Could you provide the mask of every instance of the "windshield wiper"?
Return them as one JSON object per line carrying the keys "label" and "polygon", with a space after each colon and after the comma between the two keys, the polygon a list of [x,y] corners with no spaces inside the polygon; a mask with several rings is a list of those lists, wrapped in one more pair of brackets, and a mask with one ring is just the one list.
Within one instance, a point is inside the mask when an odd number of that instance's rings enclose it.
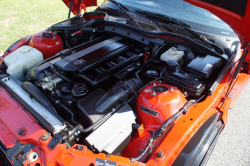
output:
{"label": "windshield wiper", "polygon": [[167,16],[162,14],[149,11],[135,10],[135,12],[148,16],[154,17],[160,19],[164,19],[166,21],[177,24],[183,26],[190,28],[191,28],[191,25],[185,22],[183,22],[172,17]]}
{"label": "windshield wiper", "polygon": [[141,28],[141,27],[138,23],[138,22],[133,19],[128,13],[130,10],[126,7],[120,3],[114,0],[108,0],[111,2],[115,4],[126,14],[130,21],[132,25],[136,26],[137,27]]}
{"label": "windshield wiper", "polygon": [[194,36],[198,39],[202,41],[206,44],[206,46],[214,48],[215,51],[220,54],[224,54],[224,49],[218,46],[212,42],[207,39],[204,35],[197,32],[191,29],[190,30],[191,26],[189,24],[176,19],[162,14],[149,11],[137,10],[134,11],[137,12],[137,13],[145,15],[145,16],[160,20],[167,22],[169,22],[177,25],[183,28]]}

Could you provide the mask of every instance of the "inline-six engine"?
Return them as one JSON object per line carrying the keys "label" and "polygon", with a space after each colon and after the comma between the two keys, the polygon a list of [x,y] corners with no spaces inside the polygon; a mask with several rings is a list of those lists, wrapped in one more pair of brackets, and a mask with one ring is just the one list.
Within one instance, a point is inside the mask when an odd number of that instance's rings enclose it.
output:
{"label": "inline-six engine", "polygon": [[[106,27],[107,33],[98,33],[90,28],[82,29],[76,34],[81,34],[84,39],[80,38],[73,40],[75,36],[71,35],[73,39],[67,40],[67,36],[62,35],[59,30],[56,36],[57,41],[60,35],[65,40],[59,45],[67,45],[55,55],[44,60],[41,60],[43,54],[50,50],[39,50],[40,47],[36,47],[24,46],[9,55],[9,58],[16,58],[22,56],[37,58],[36,64],[30,63],[27,69],[14,74],[12,68],[18,67],[24,69],[25,63],[20,64],[16,63],[9,63],[8,56],[5,60],[7,71],[12,77],[4,83],[10,87],[18,95],[20,88],[26,91],[19,94],[21,99],[31,97],[36,100],[32,103],[30,100],[30,106],[35,108],[35,101],[49,112],[47,114],[36,108],[36,112],[50,123],[49,124],[53,126],[49,118],[56,117],[61,127],[54,131],[50,131],[55,135],[59,133],[62,137],[62,142],[73,145],[76,141],[87,146],[96,153],[102,152],[130,157],[136,157],[142,152],[130,150],[135,146],[139,146],[146,148],[141,139],[150,137],[149,129],[154,132],[167,120],[177,113],[183,108],[189,99],[198,98],[213,81],[216,77],[214,70],[220,68],[223,63],[222,59],[197,50],[182,43],[175,44],[162,40],[152,39],[114,28]],[[49,40],[53,40],[50,35],[55,35],[55,32],[46,32],[41,36]],[[8,81],[19,79],[19,84],[14,84]],[[68,44],[72,41],[85,41],[77,44]],[[149,130],[144,131],[143,126]],[[145,136],[141,137],[143,131]],[[65,33],[69,33],[65,29]]]}

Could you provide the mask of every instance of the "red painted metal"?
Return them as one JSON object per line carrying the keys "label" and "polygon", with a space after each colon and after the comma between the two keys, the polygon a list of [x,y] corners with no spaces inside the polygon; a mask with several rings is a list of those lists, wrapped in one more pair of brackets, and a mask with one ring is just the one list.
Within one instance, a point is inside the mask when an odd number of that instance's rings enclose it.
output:
{"label": "red painted metal", "polygon": [[233,12],[228,10],[208,3],[203,1],[193,0],[184,0],[196,6],[198,6],[207,10],[214,14],[227,23],[236,33],[240,39],[242,45],[250,41],[250,35],[249,31],[250,27],[250,2],[248,1],[244,18],[243,18],[239,15]]}
{"label": "red painted metal", "polygon": [[[138,122],[146,128],[141,131],[139,130],[122,153],[122,156],[130,158],[139,156],[146,147],[149,141],[151,136],[151,132],[153,132],[157,129],[168,119],[182,108],[187,101],[182,93],[178,88],[168,85],[164,83],[160,83],[156,81],[150,84],[150,85],[146,87],[139,93],[137,101],[137,108]],[[158,86],[165,87],[169,90],[163,92],[159,92],[153,91],[153,88]],[[157,113],[157,117],[151,114],[142,110],[141,106],[146,108]]]}
{"label": "red painted metal", "polygon": [[[86,13],[86,7],[95,6],[97,6],[97,0],[72,0],[73,1],[71,11],[74,12],[72,13],[76,15],[78,12],[79,8],[79,4],[81,3],[80,8],[80,12],[83,8]],[[69,7],[70,7],[71,0],[66,0],[62,0],[68,8]]]}
{"label": "red painted metal", "polygon": [[[152,83],[141,91],[138,96],[137,103],[137,112],[139,123],[144,125],[145,128],[158,128],[168,119],[182,108],[183,106],[187,101],[185,97],[181,91],[177,88],[173,86],[165,84],[166,83],[160,83],[156,81]],[[158,116],[154,116],[148,113],[147,113],[141,109],[141,106],[146,107],[147,109],[155,111],[157,113],[158,111]],[[157,87],[156,86],[166,87],[168,90],[164,92],[157,92],[153,91],[153,87]]]}
{"label": "red painted metal", "polygon": [[[107,160],[116,161],[117,165],[123,166],[126,165],[146,165],[150,166],[155,165],[171,165],[184,147],[192,137],[192,136],[208,118],[216,112],[220,111],[223,115],[222,120],[226,123],[227,113],[229,111],[228,106],[231,102],[235,100],[249,80],[250,78],[248,74],[240,74],[235,81],[234,86],[231,91],[233,94],[230,99],[229,96],[222,107],[220,107],[222,99],[225,94],[224,92],[228,87],[230,75],[230,69],[213,93],[201,102],[196,104],[188,110],[186,114],[177,119],[170,131],[164,137],[157,146],[155,146],[146,163],[136,162],[132,163],[129,161],[129,157],[137,157],[146,146],[151,135],[149,131],[155,132],[153,131],[156,129],[146,128],[140,133],[136,133],[131,141],[123,152],[122,157],[113,155],[107,156],[103,153],[95,154],[85,146],[83,151],[76,150],[77,143],[69,149],[67,149],[65,144],[59,144],[52,150],[48,147],[51,137],[46,141],[41,140],[41,136],[46,132],[27,111],[23,110],[24,109],[10,94],[5,91],[3,87],[0,87],[0,119],[1,123],[0,126],[4,132],[0,132],[0,140],[8,149],[15,145],[15,139],[19,142],[34,144],[36,147],[32,150],[39,153],[39,158],[36,163],[30,163],[28,159],[24,164],[25,165],[29,164],[33,165],[37,163],[41,165],[57,165],[57,166],[71,163],[71,165],[94,165],[97,158]],[[25,126],[27,132],[23,136],[18,135],[18,131]],[[162,151],[165,156],[161,158],[157,158],[156,152]]]}
{"label": "red painted metal", "polygon": [[[0,140],[7,148],[11,148],[15,143],[16,140],[20,142],[35,144],[34,152],[36,150],[39,154],[39,159],[37,163],[43,165],[94,165],[96,158],[114,161],[116,161],[118,165],[146,165],[150,166],[157,165],[171,165],[184,147],[192,137],[192,136],[209,117],[218,111],[222,113],[222,121],[226,123],[230,105],[238,96],[250,79],[249,75],[241,73],[234,82],[233,86],[230,92],[231,96],[226,98],[224,103],[221,102],[224,96],[229,84],[231,76],[231,72],[229,69],[226,74],[215,90],[214,93],[209,96],[189,109],[187,113],[179,118],[177,120],[169,132],[164,138],[161,143],[153,149],[152,153],[145,164],[138,162],[131,163],[127,157],[137,157],[145,147],[148,142],[151,135],[149,130],[153,132],[155,129],[153,124],[159,125],[164,121],[156,119],[152,116],[140,111],[137,105],[139,121],[144,124],[144,130],[137,132],[122,154],[123,157],[113,155],[107,156],[103,153],[95,154],[89,150],[84,146],[83,151],[76,150],[76,144],[68,150],[65,144],[59,144],[52,150],[48,148],[48,144],[51,139],[51,137],[46,141],[41,141],[41,136],[46,132],[42,127],[37,124],[35,119],[18,103],[0,86]],[[239,36],[242,44],[250,40],[250,35],[249,31],[250,27],[250,3],[248,3],[245,18],[242,18],[238,15],[229,11],[209,4],[202,1],[192,0],[185,0],[187,1],[209,10],[221,18],[229,23]],[[169,110],[163,107],[170,101],[164,94],[158,94],[158,98],[154,97],[150,98],[152,92],[150,86],[152,89],[153,83],[140,93],[138,101],[144,104],[148,108],[158,110],[163,119],[170,117],[174,113],[173,108]],[[11,52],[22,45],[28,40],[24,39],[11,49]],[[27,129],[26,132],[23,136],[18,135],[18,130],[23,128]],[[156,157],[156,152],[161,151],[164,153],[164,157],[160,159]],[[32,164],[33,166],[35,163],[31,163],[27,160],[24,165]],[[71,0],[65,0],[63,1],[69,3]],[[81,1],[74,0],[75,5],[76,3]],[[179,96],[173,99],[183,98]],[[177,110],[180,106],[175,106]],[[76,12],[76,8],[72,8]],[[92,2],[91,0],[86,2]],[[82,1],[86,5],[86,3]]]}
{"label": "red painted metal", "polygon": [[150,139],[151,135],[152,134],[148,131],[154,132],[156,130],[149,129],[145,129],[143,133],[142,134],[141,136],[139,133],[136,133],[133,137],[133,138],[129,143],[125,149],[123,150],[122,155],[123,157],[132,158],[138,157],[141,153],[146,147]]}
{"label": "red painted metal", "polygon": [[63,50],[63,42],[60,36],[52,32],[47,31],[43,31],[34,35],[29,42],[29,46],[33,47],[42,52],[44,59],[45,59],[49,58],[53,56],[59,52]]}

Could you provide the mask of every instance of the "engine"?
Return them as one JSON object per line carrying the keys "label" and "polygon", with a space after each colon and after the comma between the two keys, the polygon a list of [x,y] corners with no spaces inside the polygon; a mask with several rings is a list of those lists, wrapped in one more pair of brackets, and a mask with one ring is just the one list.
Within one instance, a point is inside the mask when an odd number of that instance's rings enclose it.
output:
{"label": "engine", "polygon": [[[71,145],[77,142],[87,146],[96,153],[102,152],[130,157],[139,155],[141,152],[137,151],[131,152],[131,149],[139,144],[145,148],[145,145],[142,144],[144,137],[140,137],[143,131],[147,138],[151,135],[144,129],[155,131],[167,120],[183,108],[189,99],[196,99],[206,92],[218,75],[214,73],[216,69],[221,69],[223,62],[221,58],[203,52],[179,42],[179,43],[147,38],[114,28],[106,27],[107,33],[99,33],[90,28],[82,28],[80,33],[78,31],[72,35],[72,30],[66,30],[58,31],[58,24],[52,33],[51,31],[42,34],[46,40],[55,40],[51,35],[56,35],[56,41],[61,36],[63,41],[57,49],[58,53],[50,57],[49,50],[39,50],[40,47],[34,47],[34,43],[22,47],[9,55],[4,61],[7,69],[7,73],[20,80],[22,88],[40,104],[55,115],[60,117],[60,121],[67,126],[69,132],[65,132],[65,128],[61,131],[65,137],[64,141]],[[10,58],[14,59],[21,59],[21,61],[14,63],[10,63]],[[69,133],[77,133],[76,136],[71,137]],[[37,61],[30,61],[31,56]],[[66,36],[72,36],[69,41]],[[64,49],[60,49],[64,43]],[[19,58],[22,56],[27,58],[26,59]],[[14,71],[17,67],[19,72]],[[30,64],[25,68],[26,63]],[[81,38],[76,34],[81,34]],[[47,55],[42,58],[43,54]]]}

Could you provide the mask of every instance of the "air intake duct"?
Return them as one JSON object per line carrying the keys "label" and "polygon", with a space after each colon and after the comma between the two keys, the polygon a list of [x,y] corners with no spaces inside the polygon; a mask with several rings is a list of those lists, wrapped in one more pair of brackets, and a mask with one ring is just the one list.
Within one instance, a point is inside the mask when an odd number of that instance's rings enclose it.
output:
{"label": "air intake duct", "polygon": [[95,106],[96,110],[96,111],[101,113],[111,109],[113,108],[120,103],[128,101],[134,94],[135,96],[136,91],[140,89],[143,85],[143,81],[137,78],[132,78],[125,81],[121,81],[117,82],[115,86],[114,86],[105,94],[99,99]]}

